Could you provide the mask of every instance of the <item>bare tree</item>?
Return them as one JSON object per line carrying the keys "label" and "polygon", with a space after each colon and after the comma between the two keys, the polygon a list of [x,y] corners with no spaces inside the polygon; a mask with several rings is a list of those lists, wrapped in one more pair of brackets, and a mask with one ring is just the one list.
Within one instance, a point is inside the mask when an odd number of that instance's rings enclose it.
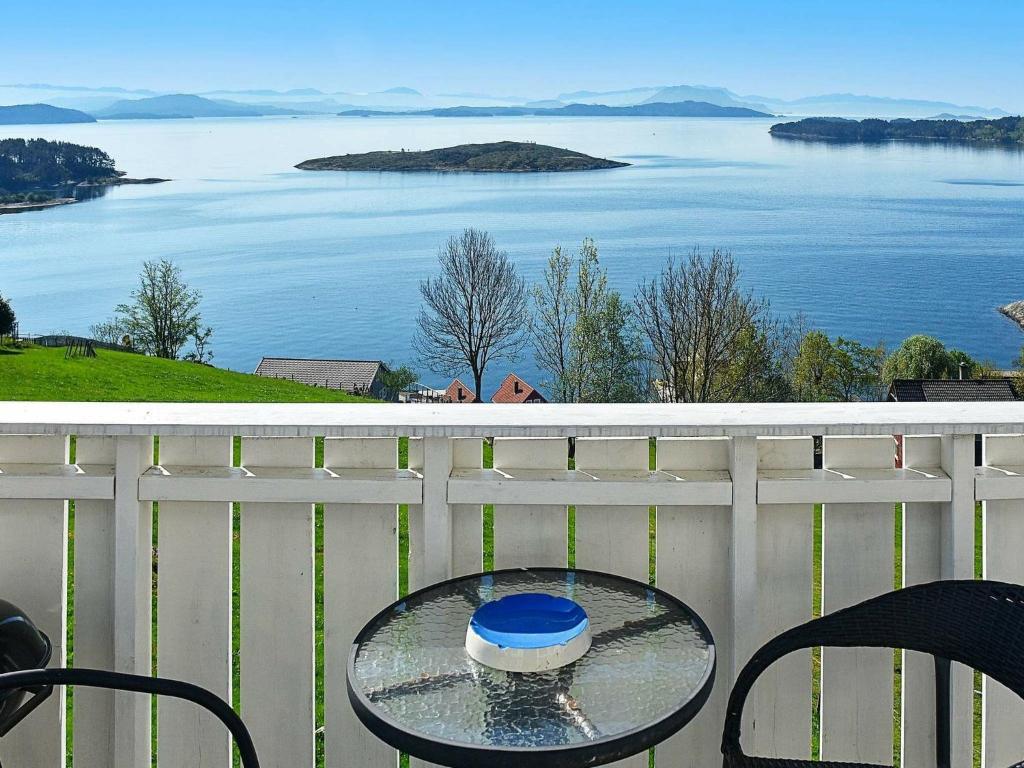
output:
{"label": "bare tree", "polygon": [[635,300],[637,315],[647,341],[659,381],[660,398],[672,402],[722,402],[756,399],[782,399],[785,379],[779,359],[781,350],[779,325],[771,316],[768,303],[742,291],[738,285],[739,271],[730,253],[717,249],[708,254],[697,248],[683,264],[671,259],[660,275],[640,286]]}
{"label": "bare tree", "polygon": [[432,370],[449,375],[456,375],[467,368],[471,371],[478,399],[482,402],[482,380],[488,364],[498,359],[515,360],[525,344],[527,323],[526,289],[507,253],[498,250],[488,233],[467,228],[460,236],[452,236],[438,252],[441,275],[421,281],[420,290],[423,301],[418,318],[418,331],[414,343],[423,362]]}
{"label": "bare tree", "polygon": [[115,310],[118,323],[122,324],[136,348],[161,358],[177,359],[181,350],[190,339],[195,340],[203,357],[210,354],[207,347],[211,333],[210,328],[202,329],[199,308],[201,293],[191,289],[184,281],[179,267],[167,259],[144,262],[137,290],[132,292],[132,303],[118,305]]}

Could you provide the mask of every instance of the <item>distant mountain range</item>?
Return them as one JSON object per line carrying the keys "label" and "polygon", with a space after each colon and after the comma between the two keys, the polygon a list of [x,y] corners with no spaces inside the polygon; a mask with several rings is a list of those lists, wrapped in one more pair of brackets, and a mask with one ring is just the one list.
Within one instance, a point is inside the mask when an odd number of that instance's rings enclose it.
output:
{"label": "distant mountain range", "polygon": [[831,116],[858,118],[927,118],[944,115],[996,118],[1011,114],[1002,108],[961,105],[943,101],[885,97],[845,93],[835,93],[790,99],[759,95],[742,95],[721,86],[681,84],[644,86],[610,91],[582,90],[560,93],[552,97],[539,94],[518,96],[496,95],[483,91],[428,94],[405,85],[372,92],[332,91],[318,88],[211,90],[187,96],[207,102],[152,103],[152,99],[183,99],[187,95],[117,87],[62,86],[43,83],[0,85],[0,104],[42,103],[82,111],[105,119],[110,117],[231,116],[322,113],[327,114],[356,111],[407,113],[444,109],[492,111],[499,107],[520,108],[529,110],[556,109],[586,105],[620,108],[691,102],[796,117]]}
{"label": "distant mountain range", "polygon": [[224,100],[217,101],[194,95],[182,94],[174,94],[133,100],[120,100],[106,108],[94,113],[95,117],[102,119],[137,119],[215,117],[255,117],[271,115],[287,115],[310,114],[304,111],[267,106],[252,106]]}
{"label": "distant mountain range", "polygon": [[0,125],[35,124],[54,124],[87,123],[96,122],[95,118],[90,115],[80,111],[56,107],[45,104],[22,104],[24,105],[0,106]]}
{"label": "distant mountain range", "polygon": [[656,117],[772,117],[772,114],[739,107],[725,107],[699,101],[684,101],[672,103],[657,102],[628,106],[612,106],[597,104],[572,104],[557,108],[503,107],[460,107],[442,108],[409,112],[392,112],[362,109],[343,111],[338,115],[352,117],[397,116],[475,117],[524,116],[581,117],[607,116]]}

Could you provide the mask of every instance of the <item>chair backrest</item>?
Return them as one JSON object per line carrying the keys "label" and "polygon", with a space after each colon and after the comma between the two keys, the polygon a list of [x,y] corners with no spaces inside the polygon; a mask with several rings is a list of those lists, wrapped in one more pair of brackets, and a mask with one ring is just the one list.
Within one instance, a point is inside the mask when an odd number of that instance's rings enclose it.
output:
{"label": "chair backrest", "polygon": [[1024,590],[1024,586],[999,582],[980,581],[938,581],[891,592],[811,621],[782,633],[759,649],[741,671],[730,695],[723,738],[723,753],[738,752],[743,706],[751,688],[759,675],[776,660],[793,651],[819,646],[842,647],[882,647],[915,650],[970,666],[993,678],[1024,698]]}

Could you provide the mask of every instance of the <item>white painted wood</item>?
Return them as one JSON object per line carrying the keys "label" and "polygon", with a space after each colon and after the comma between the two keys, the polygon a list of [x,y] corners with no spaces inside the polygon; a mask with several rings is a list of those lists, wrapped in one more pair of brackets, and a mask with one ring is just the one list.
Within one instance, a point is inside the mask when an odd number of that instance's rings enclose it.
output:
{"label": "white painted wood", "polygon": [[[456,503],[547,504],[553,503],[599,505],[603,503],[626,505],[636,499],[644,499],[649,505],[722,504],[731,501],[731,482],[726,471],[651,471],[644,469],[583,469],[577,466],[577,470],[559,469],[459,470],[453,472],[449,485],[449,498]],[[580,440],[599,440],[603,438],[580,438]],[[643,438],[622,438],[622,440],[643,440]]]}
{"label": "white painted wood", "polygon": [[[974,436],[928,437],[905,437],[904,463],[908,468],[942,466],[951,479],[951,501],[947,503],[908,503],[903,505],[903,582],[905,586],[947,578],[973,578],[974,504]],[[934,663],[931,655],[905,651],[903,664],[901,764],[910,768],[933,766],[935,759],[935,698]],[[973,746],[973,676],[971,670],[954,663],[951,682],[952,730],[952,760],[955,765],[970,764]]]}
{"label": "white painted wood", "polygon": [[[649,502],[640,486],[627,500],[635,503],[628,506],[607,504],[595,505],[577,504],[575,508],[575,567],[605,571],[647,583],[649,578]],[[575,466],[583,473],[593,472],[595,476],[605,471],[632,470],[646,476],[650,461],[649,439],[643,438],[606,439],[582,438],[575,442]],[[612,764],[621,768],[647,768],[649,754],[645,751]],[[611,502],[619,500],[609,495],[605,500]]]}
{"label": "white painted wood", "polygon": [[939,467],[917,467],[902,469],[888,468],[884,469],[872,468],[828,469],[770,470],[759,473],[758,500],[761,504],[815,503],[855,503],[912,501],[917,502],[949,502],[952,484],[946,473]]}
{"label": "white painted wood", "polygon": [[[313,765],[314,700],[313,695],[314,655],[313,616],[313,506],[308,503],[243,503],[241,517],[240,695],[242,712],[260,755],[261,764],[270,768],[288,768]],[[242,442],[243,463],[260,470],[273,467],[312,467],[314,457],[314,440],[303,438],[245,438]]]}
{"label": "white painted wood", "polygon": [[[75,501],[74,570],[75,604],[74,665],[79,667],[114,669],[113,563],[114,559],[114,506],[112,495],[109,501],[79,499]],[[75,768],[106,768],[114,763],[113,721],[114,717],[114,692],[80,686],[74,693],[73,723],[73,757]],[[109,466],[111,477],[116,457],[116,437],[79,437],[76,442],[76,460],[81,464],[104,465]]]}
{"label": "white painted wood", "polygon": [[[232,520],[231,504],[224,501],[166,501],[160,503],[158,535],[157,671],[160,675],[197,684],[231,702]],[[163,698],[158,704],[159,768],[227,768],[231,762],[230,735],[218,718],[192,703]],[[160,442],[160,460],[170,465],[228,467],[232,460],[232,439],[221,437],[203,438],[163,437]]]}
{"label": "white painted wood", "polygon": [[[453,497],[450,479],[447,492],[452,522],[452,576],[477,573],[483,570],[482,550],[483,542],[482,506],[480,502],[457,503]],[[423,559],[420,555],[424,545],[423,505],[410,505],[408,509],[410,550],[409,575],[409,587],[410,591],[426,586],[423,570]],[[452,440],[452,476],[464,472],[474,473],[481,471],[483,452],[482,440],[475,438],[458,438]],[[423,438],[411,438],[409,442],[409,466],[411,470],[423,473]]]}
{"label": "white painted wood", "polygon": [[[813,570],[813,503],[759,505],[757,511],[757,575],[758,647],[785,630],[810,620]],[[751,693],[744,741],[758,755],[796,759],[810,759],[809,725],[811,720],[811,651],[805,650],[789,654],[778,661],[762,674]],[[813,439],[808,437],[758,439],[757,446],[759,471],[791,471],[813,467]]]}
{"label": "white painted wood", "polygon": [[[701,615],[707,623],[715,639],[718,658],[727,667],[732,656],[732,611],[730,597],[731,571],[728,553],[731,543],[731,507],[727,504],[702,506],[659,506],[657,510],[656,586],[680,598]],[[701,712],[681,731],[655,749],[656,764],[661,768],[718,768],[721,764],[720,744],[726,701],[731,684],[721,665],[712,694]],[[662,439],[657,441],[657,468],[664,470],[727,470],[729,463],[729,440],[720,438]]]}
{"label": "white painted wood", "polygon": [[[892,651],[887,649],[848,649],[826,648],[822,650],[821,753],[823,760],[892,764],[892,694],[893,674]],[[894,520],[892,503],[826,504],[823,510],[823,610],[826,614],[892,590],[894,562]],[[889,469],[894,464],[894,445],[892,437],[826,438],[823,443],[823,468],[846,467]]]}
{"label": "white painted wood", "polygon": [[[568,544],[568,530],[567,507],[563,504],[516,505],[494,504],[494,565],[496,569],[529,566],[565,566],[567,562]],[[494,469],[514,474],[521,469],[566,469],[568,461],[568,448],[566,439],[552,438],[531,439],[495,438],[493,452]]]}
{"label": "white painted wood", "polygon": [[[452,516],[453,539],[452,546],[452,575],[457,576],[477,573],[483,570],[483,530],[482,505],[478,503],[460,503],[453,500],[451,494],[451,485],[449,480],[448,490],[450,507]],[[454,472],[461,470],[478,470],[482,467],[483,453],[483,445],[481,440],[477,438],[452,439]]]}
{"label": "white painted wood", "polygon": [[[976,499],[981,500],[1010,500],[1024,498],[1024,465],[1004,463],[994,466],[987,466],[979,467],[976,471]],[[1019,457],[1011,457],[1014,461],[1019,461]]]}
{"label": "white painted wood", "polygon": [[[0,499],[0,582],[3,598],[19,606],[50,639],[53,649],[50,665],[64,665],[67,606],[66,580],[67,576],[68,502],[61,500]],[[48,701],[0,742],[0,762],[12,766],[58,766],[63,762],[65,724],[64,691],[58,688]],[[66,464],[68,460],[68,439],[61,437],[22,436],[2,436],[0,440],[0,464]]]}
{"label": "white painted wood", "polygon": [[26,498],[63,500],[68,498],[85,499],[113,499],[113,466],[88,466],[65,464],[28,464],[6,463],[0,466],[0,499],[22,499]]}
{"label": "white painted wood", "polygon": [[418,503],[421,499],[422,480],[416,473],[392,468],[387,469],[299,468],[202,467],[162,465],[149,470],[140,480],[140,499],[157,501],[186,501],[198,498],[213,501],[304,503],[358,503],[366,501],[386,503]]}
{"label": "white painted wood", "polygon": [[[398,580],[397,506],[392,503],[326,504],[324,510],[324,658],[326,764],[331,768],[395,768],[398,753],[375,737],[358,721],[349,703],[346,688],[346,667],[353,640],[366,621],[397,598]],[[334,468],[367,470],[396,468],[398,459],[397,439],[373,438],[362,439],[326,438],[324,448],[324,463]]]}
{"label": "white painted wood", "polygon": [[[152,535],[153,512],[151,503],[138,501],[138,478],[151,465],[153,456],[153,439],[147,436],[124,436],[117,439],[115,462],[113,590],[114,598],[114,670],[142,675],[151,675],[152,655]],[[142,768],[151,764],[151,696],[119,691],[114,694],[114,768]]]}
{"label": "white painted wood", "polygon": [[[1024,539],[1024,498],[1011,499],[993,499],[984,501],[984,557],[983,578],[1024,584],[1024,560],[1021,556],[1021,543]],[[1015,764],[1024,754],[1024,730],[1020,727],[1024,719],[1024,702],[1002,684],[985,677],[983,685],[982,767],[987,768]],[[986,435],[984,439],[984,465],[993,467],[1024,466],[1024,435],[1006,436]]]}
{"label": "white painted wood", "polygon": [[452,526],[452,516],[447,497],[448,481],[453,465],[453,445],[447,437],[427,437],[422,440],[423,458],[423,478],[422,511],[423,518],[422,575],[426,584],[436,583],[451,578],[453,569]]}
{"label": "white painted wood", "polygon": [[0,434],[156,435],[230,436],[237,434],[274,437],[316,436],[579,437],[811,436],[815,435],[1024,434],[1024,402],[926,403],[788,403],[536,405],[532,406],[489,404],[467,408],[460,404],[321,404],[0,402]]}
{"label": "white painted wood", "polygon": [[758,600],[759,596],[757,487],[758,455],[756,438],[746,437],[730,438],[729,457],[729,469],[733,486],[730,561],[732,626],[732,652],[728,670],[729,679],[733,681],[757,648],[760,635],[758,620]]}

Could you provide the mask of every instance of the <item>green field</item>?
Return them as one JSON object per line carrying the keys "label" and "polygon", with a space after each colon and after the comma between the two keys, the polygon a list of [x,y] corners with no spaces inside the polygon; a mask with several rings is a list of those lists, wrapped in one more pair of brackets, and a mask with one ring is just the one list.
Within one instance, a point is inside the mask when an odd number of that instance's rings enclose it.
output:
{"label": "green field", "polygon": [[0,400],[110,401],[163,402],[373,402],[341,391],[312,387],[289,381],[264,378],[199,364],[100,349],[96,357],[65,359],[65,348],[28,347],[23,349],[0,347]]}

